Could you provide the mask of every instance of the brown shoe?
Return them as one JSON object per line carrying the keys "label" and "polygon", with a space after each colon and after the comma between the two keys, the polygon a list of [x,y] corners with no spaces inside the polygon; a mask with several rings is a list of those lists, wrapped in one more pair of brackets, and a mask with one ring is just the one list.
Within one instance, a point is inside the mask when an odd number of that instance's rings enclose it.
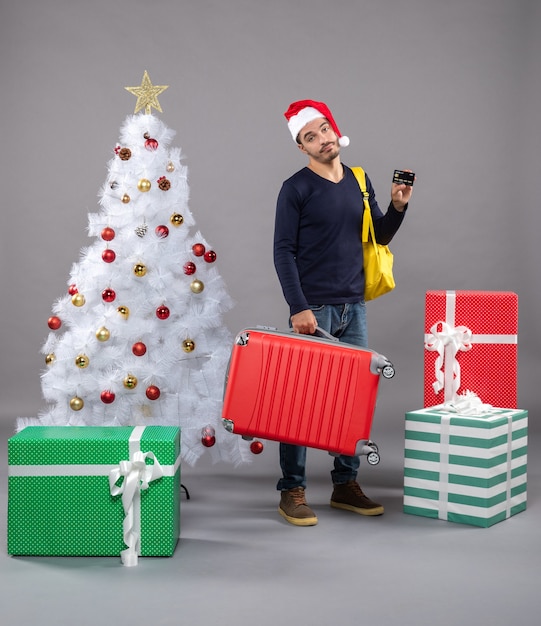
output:
{"label": "brown shoe", "polygon": [[372,501],[364,494],[361,488],[356,481],[350,481],[344,484],[335,484],[332,496],[331,497],[330,506],[336,508],[350,511],[367,516],[376,516],[384,513],[384,508],[382,505]]}
{"label": "brown shoe", "polygon": [[305,495],[305,491],[303,487],[298,487],[288,490],[281,491],[281,498],[279,508],[279,512],[282,517],[292,524],[299,526],[312,526],[318,524],[318,518],[306,503]]}

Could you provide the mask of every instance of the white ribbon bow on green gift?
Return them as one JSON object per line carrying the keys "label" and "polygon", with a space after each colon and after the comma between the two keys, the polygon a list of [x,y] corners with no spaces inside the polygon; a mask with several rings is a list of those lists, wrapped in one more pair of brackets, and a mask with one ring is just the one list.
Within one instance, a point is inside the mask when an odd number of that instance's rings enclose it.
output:
{"label": "white ribbon bow on green gift", "polygon": [[[436,379],[432,385],[436,394],[441,390],[445,389],[446,400],[454,398],[460,386],[460,365],[456,357],[458,351],[469,351],[472,347],[472,331],[465,326],[454,327],[443,321],[439,321],[431,327],[425,341],[425,348],[429,351],[436,351],[438,355],[435,366],[435,373]],[[443,367],[446,361],[445,373]]]}
{"label": "white ribbon bow on green gift", "polygon": [[499,409],[495,409],[489,404],[483,403],[476,393],[468,390],[461,394],[456,395],[454,399],[444,403],[443,408],[452,413],[456,413],[457,415],[476,416],[484,416],[495,412],[499,412]]}
{"label": "white ribbon bow on green gift", "polygon": [[[135,451],[132,455],[131,461],[120,461],[119,467],[110,471],[109,476],[110,493],[114,496],[122,494],[122,500],[125,516],[123,524],[123,539],[128,549],[121,551],[121,559],[124,566],[136,566],[140,549],[141,522],[140,517],[140,491],[148,488],[151,482],[163,477],[163,469],[152,452]],[[146,464],[146,458],[154,460],[152,464]],[[123,479],[121,483],[116,485],[121,478]]]}

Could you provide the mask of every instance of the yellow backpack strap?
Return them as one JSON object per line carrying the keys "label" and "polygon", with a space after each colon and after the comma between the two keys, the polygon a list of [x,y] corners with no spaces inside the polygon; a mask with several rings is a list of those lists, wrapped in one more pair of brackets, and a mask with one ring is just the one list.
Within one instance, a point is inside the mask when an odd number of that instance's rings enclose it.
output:
{"label": "yellow backpack strap", "polygon": [[362,167],[353,167],[352,170],[357,180],[363,196],[364,209],[362,223],[361,242],[368,242],[369,238],[368,237],[370,232],[371,239],[375,246],[375,236],[369,202],[369,194],[366,185],[366,176]]}

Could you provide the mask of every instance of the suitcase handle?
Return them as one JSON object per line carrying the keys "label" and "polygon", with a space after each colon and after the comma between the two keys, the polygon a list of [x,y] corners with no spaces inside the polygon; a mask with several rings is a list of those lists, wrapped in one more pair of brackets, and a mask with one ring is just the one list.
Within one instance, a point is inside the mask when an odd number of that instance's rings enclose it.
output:
{"label": "suitcase handle", "polygon": [[339,339],[335,337],[317,325],[316,328],[314,335],[319,336],[332,341],[335,342],[339,342]]}

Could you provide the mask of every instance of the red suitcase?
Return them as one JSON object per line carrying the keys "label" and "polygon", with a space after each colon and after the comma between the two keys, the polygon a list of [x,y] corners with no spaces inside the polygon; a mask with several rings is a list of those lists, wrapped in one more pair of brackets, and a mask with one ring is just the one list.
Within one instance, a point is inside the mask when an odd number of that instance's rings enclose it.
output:
{"label": "red suitcase", "polygon": [[341,342],[320,330],[326,336],[304,335],[264,328],[249,328],[240,332],[235,339],[226,378],[222,417],[224,427],[230,432],[241,435],[246,439],[256,437],[326,450],[335,455],[367,455],[369,464],[378,464],[379,458],[377,446],[369,439],[380,377],[391,378],[394,374],[394,367],[384,356],[367,349]]}

